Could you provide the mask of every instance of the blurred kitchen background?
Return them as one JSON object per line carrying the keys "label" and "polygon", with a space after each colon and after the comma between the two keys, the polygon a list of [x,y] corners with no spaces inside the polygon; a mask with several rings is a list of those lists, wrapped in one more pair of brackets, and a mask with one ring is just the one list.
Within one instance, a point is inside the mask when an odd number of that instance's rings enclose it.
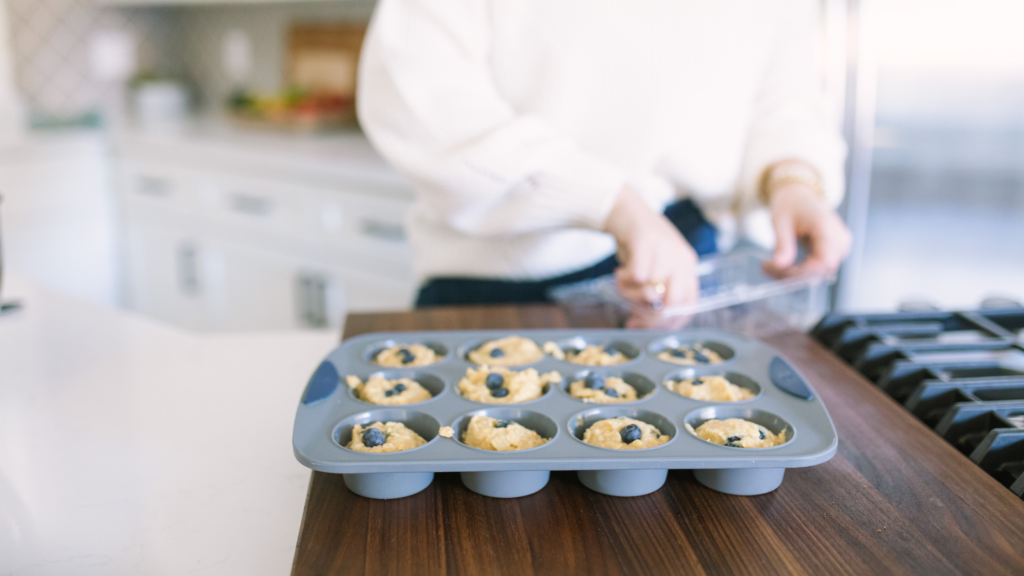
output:
{"label": "blurred kitchen background", "polygon": [[[0,187],[5,273],[103,305],[128,308],[184,328],[202,331],[337,328],[347,311],[408,309],[415,291],[403,218],[413,194],[401,178],[376,155],[351,119],[358,44],[375,5],[373,0],[3,0],[0,10]],[[836,305],[845,310],[891,311],[906,303],[971,309],[990,296],[1024,301],[1024,34],[1024,5],[1017,0],[822,0],[823,75],[853,143],[851,220],[862,239],[843,277]]]}

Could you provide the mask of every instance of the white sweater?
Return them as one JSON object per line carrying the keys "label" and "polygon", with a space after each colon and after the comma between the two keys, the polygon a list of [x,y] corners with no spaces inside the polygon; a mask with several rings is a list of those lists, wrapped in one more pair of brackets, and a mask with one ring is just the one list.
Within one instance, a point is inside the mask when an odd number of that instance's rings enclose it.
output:
{"label": "white sweater", "polygon": [[798,157],[819,168],[831,203],[841,200],[844,148],[836,123],[829,117],[815,60],[817,25],[816,0],[380,0],[370,25],[361,60],[358,101],[360,122],[374,146],[413,183],[418,197],[408,221],[420,280],[441,276],[540,279],[575,271],[596,263],[615,251],[614,239],[600,231],[619,190],[628,182],[657,210],[678,199],[691,196],[725,237],[745,233],[757,240],[772,242],[766,211],[757,203],[757,184],[763,170],[776,161]]}

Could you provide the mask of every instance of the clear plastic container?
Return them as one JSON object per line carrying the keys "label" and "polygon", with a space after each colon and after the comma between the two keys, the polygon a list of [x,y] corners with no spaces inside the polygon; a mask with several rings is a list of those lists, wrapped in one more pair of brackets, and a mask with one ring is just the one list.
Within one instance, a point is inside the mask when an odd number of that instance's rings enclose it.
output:
{"label": "clear plastic container", "polygon": [[610,323],[622,327],[630,314],[639,313],[666,320],[686,318],[686,327],[719,329],[747,335],[764,335],[791,329],[806,330],[827,312],[830,298],[829,289],[834,276],[804,276],[782,279],[774,279],[763,272],[762,263],[770,255],[762,251],[747,249],[724,255],[701,259],[697,269],[701,286],[701,299],[691,304],[657,310],[635,308],[617,292],[613,275],[609,275],[584,282],[557,287],[548,294],[563,309],[573,326],[586,327]]}

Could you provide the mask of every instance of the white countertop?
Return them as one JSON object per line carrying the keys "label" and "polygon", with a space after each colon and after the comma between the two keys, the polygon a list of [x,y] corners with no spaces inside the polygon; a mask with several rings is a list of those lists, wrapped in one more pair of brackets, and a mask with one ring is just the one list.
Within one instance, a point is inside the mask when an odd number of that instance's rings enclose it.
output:
{"label": "white countertop", "polygon": [[201,335],[182,331],[131,313],[91,305],[8,278],[4,297],[21,299],[24,310],[0,317],[0,575],[186,574],[251,575],[289,573],[310,474],[292,455],[291,430],[295,407],[308,376],[339,339],[336,332],[291,332]]}
{"label": "white countertop", "polygon": [[112,133],[112,142],[116,153],[137,158],[151,158],[162,162],[173,161],[186,162],[192,166],[206,165],[218,169],[231,167],[264,175],[329,184],[356,180],[380,187],[384,193],[393,192],[405,198],[412,199],[411,186],[376,151],[362,132],[355,128],[320,134],[291,134],[272,130],[238,127],[222,119],[212,117],[195,120],[174,132],[149,132],[129,125]]}

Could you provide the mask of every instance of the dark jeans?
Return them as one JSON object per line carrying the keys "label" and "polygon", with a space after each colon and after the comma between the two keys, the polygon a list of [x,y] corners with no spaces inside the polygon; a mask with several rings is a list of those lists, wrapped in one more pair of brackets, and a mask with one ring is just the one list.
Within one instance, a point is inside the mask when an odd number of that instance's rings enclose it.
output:
{"label": "dark jeans", "polygon": [[[614,255],[588,268],[553,278],[533,281],[519,281],[488,279],[443,277],[429,280],[420,289],[416,303],[417,307],[478,304],[540,303],[548,301],[547,293],[551,288],[583,281],[611,274],[618,265],[617,259]],[[714,227],[706,221],[698,207],[691,200],[683,200],[667,207],[664,214],[679,230],[700,256],[717,252]]]}

